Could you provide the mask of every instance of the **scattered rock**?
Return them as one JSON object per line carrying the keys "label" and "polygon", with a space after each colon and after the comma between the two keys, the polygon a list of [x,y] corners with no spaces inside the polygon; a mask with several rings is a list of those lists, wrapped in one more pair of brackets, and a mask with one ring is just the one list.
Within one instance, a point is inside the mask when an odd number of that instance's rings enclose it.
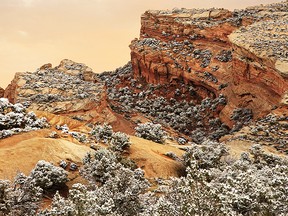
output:
{"label": "scattered rock", "polygon": [[76,171],[78,167],[75,163],[72,162],[70,165],[69,169],[72,171]]}

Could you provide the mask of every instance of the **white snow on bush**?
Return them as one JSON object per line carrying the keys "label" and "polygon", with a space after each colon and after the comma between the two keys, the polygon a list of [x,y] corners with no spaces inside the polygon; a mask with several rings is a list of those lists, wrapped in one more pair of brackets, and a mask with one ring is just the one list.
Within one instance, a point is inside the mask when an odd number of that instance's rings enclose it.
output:
{"label": "white snow on bush", "polygon": [[19,103],[14,104],[10,103],[8,99],[4,98],[0,98],[0,139],[8,137],[22,132],[26,132],[34,130],[36,130],[48,127],[49,125],[46,118],[37,118],[34,112],[27,112],[25,106]]}

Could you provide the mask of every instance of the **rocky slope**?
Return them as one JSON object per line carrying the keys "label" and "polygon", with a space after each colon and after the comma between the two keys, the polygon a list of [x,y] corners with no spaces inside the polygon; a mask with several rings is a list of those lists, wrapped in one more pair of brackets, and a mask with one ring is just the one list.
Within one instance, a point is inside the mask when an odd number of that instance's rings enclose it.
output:
{"label": "rocky slope", "polygon": [[[53,205],[46,209],[44,215],[60,212],[64,214],[100,215],[104,214],[131,215],[206,215],[209,209],[211,215],[244,215],[251,214],[272,215],[283,215],[287,213],[287,183],[288,163],[285,158],[288,153],[288,78],[287,74],[288,52],[288,1],[281,3],[232,11],[221,9],[174,9],[170,11],[148,11],[143,14],[140,38],[131,41],[131,61],[114,71],[95,74],[88,66],[65,59],[54,69],[51,64],[45,64],[34,72],[17,73],[6,90],[0,89],[0,177],[12,180],[19,170],[23,172],[11,186],[0,180],[0,191],[7,194],[1,202],[0,215],[24,215],[20,210],[23,206],[28,207],[26,197],[31,196],[21,189],[27,185],[33,189],[36,185],[31,177],[26,178],[39,160],[45,160],[67,171],[69,183],[44,191],[44,203],[41,207],[32,199],[32,206],[39,211],[49,206],[53,199]],[[53,180],[52,171],[40,169],[39,179]],[[57,189],[66,199],[53,194]],[[139,204],[139,210],[131,211]]]}
{"label": "rocky slope", "polygon": [[99,82],[92,70],[84,64],[76,63],[70,60],[62,60],[59,66],[52,68],[52,64],[46,64],[41,67],[35,72],[16,73],[16,74],[10,85],[6,88],[4,96],[14,103],[23,102],[29,105],[29,109],[42,111],[46,111],[52,113],[66,115],[76,118],[80,120],[91,121],[97,117],[99,117],[99,113],[105,112],[106,104],[105,95],[106,95],[103,83]]}
{"label": "rocky slope", "polygon": [[[150,121],[162,124],[169,135],[169,144],[181,144],[202,143],[205,139],[220,140],[232,144],[245,142],[248,146],[257,143],[272,146],[283,153],[287,153],[288,96],[287,65],[288,60],[287,47],[287,13],[288,2],[264,6],[254,7],[243,10],[230,11],[223,9],[174,9],[170,11],[146,11],[141,18],[141,37],[131,42],[131,62],[121,68],[98,75],[85,65],[66,60],[61,61],[60,65],[53,68],[51,64],[45,64],[34,72],[17,73],[4,93],[0,93],[14,103],[20,102],[41,117],[46,117],[54,125],[77,125],[75,132],[89,134],[91,123],[106,122],[112,124],[114,130],[133,135],[136,124]],[[146,167],[151,176],[160,176],[156,168],[149,161],[163,160],[155,152],[165,151],[162,147],[152,151],[145,150],[145,145],[155,145],[147,142],[141,146],[131,146],[132,158],[141,166]],[[169,170],[165,172],[160,168],[166,178],[170,173],[177,174]],[[166,158],[161,162],[178,166]],[[141,141],[132,137],[135,143]],[[141,154],[140,150],[147,153]],[[273,110],[272,114],[267,116]]]}
{"label": "rocky slope", "polygon": [[133,40],[130,46],[131,50],[131,62],[113,72],[107,72],[97,75],[86,65],[67,60],[63,60],[60,65],[54,68],[49,64],[44,65],[35,72],[17,73],[10,85],[6,88],[4,96],[14,103],[23,102],[32,110],[42,111],[71,117],[86,123],[107,122],[113,125],[114,129],[133,134],[136,124],[140,122],[151,121],[161,122],[176,138],[184,136],[189,140],[199,143],[203,141],[206,137],[217,140],[223,136],[240,129],[243,125],[247,125],[252,118],[257,119],[265,116],[278,107],[286,107],[287,101],[288,83],[286,73],[288,59],[287,48],[287,5],[287,1],[281,3],[264,6],[253,7],[242,10],[229,11],[224,9],[176,9],[164,11],[146,11],[141,18],[141,31],[140,38]]}
{"label": "rocky slope", "polygon": [[[0,170],[0,179],[13,179],[19,170],[27,175],[39,160],[46,160],[58,166],[63,159],[69,165],[75,163],[79,168],[82,164],[82,160],[87,152],[92,152],[101,146],[106,145],[90,141],[91,136],[90,132],[92,128],[86,127],[85,123],[65,116],[57,115],[46,112],[38,111],[36,115],[47,120],[50,125],[49,128],[23,132],[6,138],[0,137],[0,159],[2,166]],[[130,136],[131,145],[129,152],[129,157],[136,161],[137,165],[144,170],[147,178],[168,178],[171,176],[179,176],[183,168],[183,164],[164,155],[168,152],[175,152],[180,158],[184,151],[172,146],[161,145],[138,137]],[[79,178],[79,173],[72,170],[67,166],[69,172],[70,184],[78,182],[83,182],[83,178]],[[69,129],[69,133],[57,130],[57,125],[66,125]],[[87,137],[87,141],[80,142],[75,135],[78,133]],[[15,127],[13,124],[10,128]]]}
{"label": "rocky slope", "polygon": [[244,127],[238,132],[228,136],[222,138],[228,146],[231,143],[238,143],[239,146],[244,143],[249,144],[260,144],[263,146],[272,147],[278,151],[284,153],[288,154],[288,107],[284,107],[273,111],[266,116],[255,121]]}
{"label": "rocky slope", "polygon": [[[255,119],[270,112],[272,108],[278,107],[288,89],[287,74],[287,64],[288,60],[287,51],[287,5],[287,1],[277,4],[250,8],[243,10],[230,11],[222,9],[196,10],[176,9],[169,11],[146,11],[141,18],[141,31],[140,38],[134,40],[130,46],[134,79],[143,78],[147,83],[175,85],[184,82],[184,87],[191,87],[195,89],[198,96],[203,99],[207,97],[214,98],[222,94],[227,98],[227,104],[220,113],[220,120],[231,127],[235,122],[230,118],[236,108],[252,109]],[[182,93],[186,92],[185,88],[181,88]],[[271,36],[273,40],[268,41]]]}

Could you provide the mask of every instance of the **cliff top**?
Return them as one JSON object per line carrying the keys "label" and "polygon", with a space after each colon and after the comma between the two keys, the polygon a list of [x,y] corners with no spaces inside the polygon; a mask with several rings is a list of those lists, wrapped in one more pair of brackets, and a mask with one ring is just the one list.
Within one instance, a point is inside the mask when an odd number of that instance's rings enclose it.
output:
{"label": "cliff top", "polygon": [[235,10],[232,12],[226,9],[220,8],[199,9],[195,9],[175,8],[171,10],[149,10],[145,12],[142,16],[151,15],[159,17],[171,17],[175,19],[175,21],[186,25],[204,25],[204,27],[215,26],[220,24],[224,22],[228,22],[233,23],[237,26],[241,24],[242,19],[249,17],[255,21],[259,21],[263,19],[276,19],[286,14],[288,10],[288,1],[283,1],[283,2],[265,5],[249,7],[245,9]]}
{"label": "cliff top", "polygon": [[276,62],[276,67],[279,71],[282,76],[288,76],[288,21],[288,13],[281,19],[270,20],[258,22],[255,23],[246,27],[243,27],[233,32],[229,37],[232,43],[244,48],[262,58],[268,58]]}
{"label": "cliff top", "polygon": [[288,77],[288,12],[288,1],[284,2],[262,6],[252,7],[245,10],[252,10],[257,11],[256,16],[260,18],[254,23],[250,25],[240,28],[232,33],[229,37],[230,41],[235,44],[248,50],[253,53],[262,58],[270,59],[275,62],[275,66],[279,73],[284,77]]}
{"label": "cliff top", "polygon": [[44,65],[34,72],[16,73],[15,77],[5,91],[5,96],[9,98],[13,102],[28,102],[31,109],[48,111],[53,113],[68,112],[75,112],[81,110],[89,110],[92,106],[101,102],[102,98],[104,84],[99,82],[98,81],[94,72],[84,64],[78,63],[66,59],[61,61],[60,65],[53,68],[50,63]]}
{"label": "cliff top", "polygon": [[[221,8],[199,9],[182,9],[175,8],[171,10],[149,10],[142,15],[142,25],[141,38],[153,37],[157,39],[168,37],[174,34],[174,38],[179,37],[182,33],[181,29],[183,29],[183,34],[191,37],[193,34],[203,38],[220,39],[227,42],[227,37],[218,37],[217,34],[221,35],[229,35],[230,42],[254,54],[258,57],[267,60],[271,62],[271,66],[274,65],[280,75],[284,77],[288,77],[288,15],[288,1],[284,1],[279,3],[251,7],[244,9],[231,11]],[[160,29],[163,30],[162,35],[154,33]],[[155,20],[154,26],[150,23],[151,19]],[[175,25],[169,30],[168,25]],[[190,28],[194,31],[186,31]],[[175,26],[176,22],[180,26]],[[212,31],[208,30],[212,27]]]}

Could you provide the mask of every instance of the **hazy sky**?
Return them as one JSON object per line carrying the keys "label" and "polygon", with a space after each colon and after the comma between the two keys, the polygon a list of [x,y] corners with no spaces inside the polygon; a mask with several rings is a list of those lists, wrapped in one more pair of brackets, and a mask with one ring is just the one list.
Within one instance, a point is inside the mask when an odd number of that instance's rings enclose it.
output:
{"label": "hazy sky", "polygon": [[221,7],[230,9],[241,8],[252,5],[271,3],[280,1],[274,0],[197,0],[0,0],[0,87],[5,87],[9,84],[13,77],[15,72],[30,71],[34,71],[45,63],[52,63],[54,67],[63,59],[67,58],[74,61],[84,63],[90,67],[96,72],[101,72],[107,70],[112,70],[127,63],[130,58],[130,51],[128,46],[131,40],[139,36],[140,26],[140,15],[148,9],[171,9],[175,7],[198,8]]}

